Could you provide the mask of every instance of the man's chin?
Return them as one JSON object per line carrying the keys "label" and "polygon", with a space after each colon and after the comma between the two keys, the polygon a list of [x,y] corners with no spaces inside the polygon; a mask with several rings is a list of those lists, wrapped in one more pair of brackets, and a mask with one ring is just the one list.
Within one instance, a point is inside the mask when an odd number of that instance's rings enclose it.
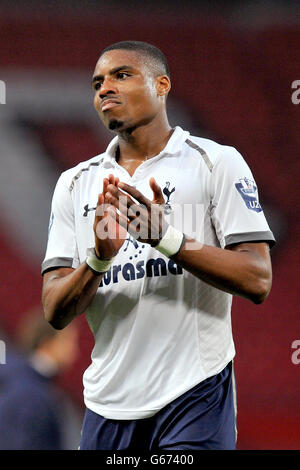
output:
{"label": "man's chin", "polygon": [[123,121],[116,119],[111,119],[108,124],[108,128],[109,130],[116,131],[121,130],[124,126],[124,121]]}

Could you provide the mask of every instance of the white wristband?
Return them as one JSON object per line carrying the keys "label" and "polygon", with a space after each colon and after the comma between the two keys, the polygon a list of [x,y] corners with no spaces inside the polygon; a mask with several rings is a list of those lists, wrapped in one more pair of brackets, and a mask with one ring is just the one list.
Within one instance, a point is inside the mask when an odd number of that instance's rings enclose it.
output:
{"label": "white wristband", "polygon": [[185,241],[185,237],[184,234],[170,225],[169,225],[167,230],[165,234],[161,240],[160,240],[159,244],[155,246],[156,249],[169,258],[173,256],[179,252],[181,248]]}
{"label": "white wristband", "polygon": [[86,265],[96,274],[102,274],[108,271],[114,260],[114,258],[112,258],[108,260],[102,260],[97,257],[94,249],[88,249],[87,252]]}

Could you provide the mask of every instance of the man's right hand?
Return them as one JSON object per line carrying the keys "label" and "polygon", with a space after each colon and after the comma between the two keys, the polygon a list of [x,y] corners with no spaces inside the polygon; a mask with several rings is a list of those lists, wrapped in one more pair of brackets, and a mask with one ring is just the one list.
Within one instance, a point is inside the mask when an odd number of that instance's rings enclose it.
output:
{"label": "man's right hand", "polygon": [[95,218],[93,227],[95,240],[95,251],[97,256],[101,259],[107,260],[116,256],[128,235],[126,229],[119,225],[114,216],[116,209],[111,205],[105,204],[105,195],[107,191],[107,186],[110,184],[117,185],[120,180],[112,175],[108,177],[103,179],[103,192],[98,195],[97,207],[95,214]]}

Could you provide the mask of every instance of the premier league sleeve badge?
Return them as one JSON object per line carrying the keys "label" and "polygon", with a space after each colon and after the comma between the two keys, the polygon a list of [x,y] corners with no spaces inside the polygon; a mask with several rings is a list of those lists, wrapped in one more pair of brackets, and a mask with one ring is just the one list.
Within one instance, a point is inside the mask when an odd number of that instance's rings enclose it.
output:
{"label": "premier league sleeve badge", "polygon": [[245,177],[246,178],[239,179],[239,183],[236,183],[235,186],[245,203],[247,208],[254,211],[258,213],[262,211],[262,209],[258,200],[257,185],[256,187],[255,182]]}

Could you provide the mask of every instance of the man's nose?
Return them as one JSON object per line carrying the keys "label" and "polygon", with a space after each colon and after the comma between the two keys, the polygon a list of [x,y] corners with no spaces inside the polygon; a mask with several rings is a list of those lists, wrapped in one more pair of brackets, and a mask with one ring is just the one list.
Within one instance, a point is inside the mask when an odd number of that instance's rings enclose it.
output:
{"label": "man's nose", "polygon": [[100,92],[99,94],[101,99],[102,98],[104,97],[108,94],[116,94],[116,89],[113,85],[110,79],[104,79],[101,85]]}

